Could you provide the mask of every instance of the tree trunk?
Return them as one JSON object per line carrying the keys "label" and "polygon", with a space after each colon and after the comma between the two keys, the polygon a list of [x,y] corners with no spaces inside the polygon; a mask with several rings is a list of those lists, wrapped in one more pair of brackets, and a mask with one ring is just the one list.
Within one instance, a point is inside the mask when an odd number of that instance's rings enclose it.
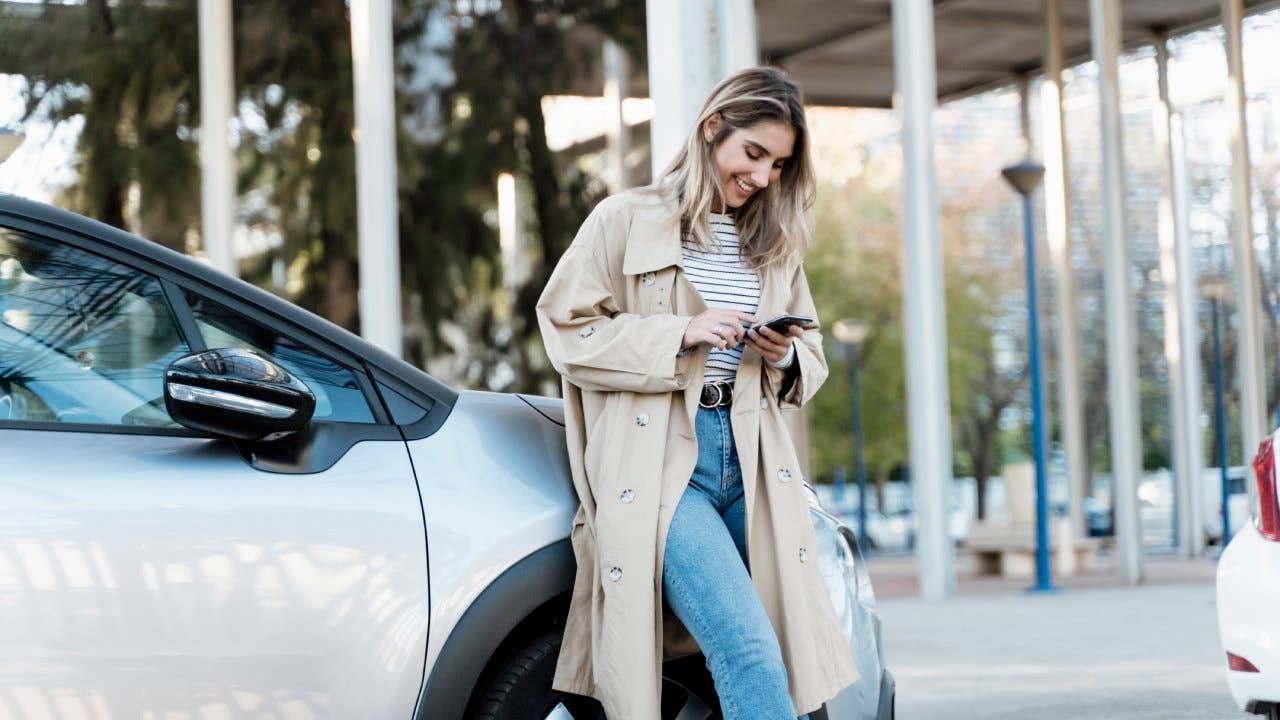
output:
{"label": "tree trunk", "polygon": [[338,242],[326,242],[324,293],[325,315],[330,321],[354,332],[359,332],[356,272],[356,264],[340,251],[340,238]]}

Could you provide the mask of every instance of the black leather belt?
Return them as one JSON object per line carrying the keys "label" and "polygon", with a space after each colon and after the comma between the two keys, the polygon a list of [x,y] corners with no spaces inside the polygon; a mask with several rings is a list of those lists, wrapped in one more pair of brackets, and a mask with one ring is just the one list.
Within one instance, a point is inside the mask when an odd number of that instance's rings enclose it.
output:
{"label": "black leather belt", "polygon": [[705,408],[711,408],[731,405],[732,401],[733,386],[732,382],[721,381],[703,384],[699,401],[699,406]]}

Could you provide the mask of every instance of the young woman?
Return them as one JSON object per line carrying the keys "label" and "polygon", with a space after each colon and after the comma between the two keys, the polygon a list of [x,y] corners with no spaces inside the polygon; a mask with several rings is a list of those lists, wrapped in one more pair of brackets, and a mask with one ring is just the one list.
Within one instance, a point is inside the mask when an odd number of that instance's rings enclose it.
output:
{"label": "young woman", "polygon": [[798,87],[777,69],[755,68],[731,76],[712,90],[680,154],[653,186],[611,196],[594,209],[554,271],[536,308],[547,353],[562,379],[570,462],[581,505],[571,531],[579,569],[554,680],[555,689],[598,698],[610,720],[653,720],[659,717],[662,661],[702,650],[726,719],[783,720],[814,710],[858,677],[818,570],[805,489],[784,416],[811,398],[828,373],[816,324],[784,333],[748,327],[782,312],[817,318],[801,264],[807,238],[806,213],[815,192],[804,112]]}

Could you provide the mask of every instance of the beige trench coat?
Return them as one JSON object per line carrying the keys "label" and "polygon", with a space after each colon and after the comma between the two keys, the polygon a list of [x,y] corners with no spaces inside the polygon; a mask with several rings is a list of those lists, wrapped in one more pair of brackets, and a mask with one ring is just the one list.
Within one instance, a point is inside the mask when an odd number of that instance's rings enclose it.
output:
{"label": "beige trench coat", "polygon": [[[646,188],[611,196],[595,208],[556,267],[538,303],[537,314],[548,355],[563,380],[568,449],[575,486],[581,502],[571,530],[578,572],[553,685],[556,689],[599,699],[611,720],[656,720],[660,714],[661,662],[698,649],[674,615],[663,611],[661,572],[667,527],[696,465],[695,417],[708,345],[677,357],[688,321],[708,307],[683,273],[679,226],[668,221],[673,209]],[[803,480],[784,418],[811,398],[828,373],[816,328],[796,340],[796,362],[786,371],[772,368],[748,345],[736,377],[731,419],[745,490],[749,558],[752,580],[779,639],[797,715],[812,711],[859,677],[820,576]],[[799,261],[761,270],[760,318],[786,311],[817,317]]]}

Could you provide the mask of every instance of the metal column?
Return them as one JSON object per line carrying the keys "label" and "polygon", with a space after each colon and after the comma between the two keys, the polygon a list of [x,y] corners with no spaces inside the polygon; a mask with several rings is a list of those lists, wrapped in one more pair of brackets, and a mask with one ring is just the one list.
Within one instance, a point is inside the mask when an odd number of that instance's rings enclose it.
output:
{"label": "metal column", "polygon": [[653,116],[650,124],[651,136],[651,164],[654,181],[674,158],[691,130],[699,108],[713,86],[713,52],[716,46],[710,29],[715,8],[710,0],[646,0],[649,93],[653,103]]}
{"label": "metal column", "polygon": [[933,160],[932,114],[936,104],[936,94],[933,4],[930,0],[893,0],[892,13],[896,91],[902,123],[903,169],[904,176],[902,218],[903,243],[902,266],[904,293],[910,462],[918,529],[917,554],[921,595],[927,599],[942,599],[954,593],[954,552],[946,525],[952,479],[952,454],[940,232]]}
{"label": "metal column", "polygon": [[1196,271],[1192,244],[1187,225],[1187,178],[1182,143],[1180,119],[1170,102],[1168,80],[1168,45],[1166,36],[1157,36],[1155,41],[1159,94],[1154,125],[1156,142],[1164,157],[1166,179],[1158,213],[1161,276],[1164,286],[1164,310],[1165,356],[1169,374],[1172,423],[1172,453],[1176,483],[1177,513],[1176,522],[1179,553],[1186,557],[1198,556],[1203,548],[1200,480],[1203,466],[1201,429],[1202,395],[1196,292]]}
{"label": "metal column", "polygon": [[1083,505],[1090,468],[1090,459],[1085,443],[1080,373],[1077,295],[1069,217],[1067,152],[1062,105],[1063,38],[1061,0],[1045,0],[1046,40],[1044,59],[1045,78],[1041,86],[1043,162],[1046,168],[1044,191],[1047,242],[1052,266],[1057,280],[1056,307],[1059,320],[1057,344],[1058,395],[1061,417],[1061,439],[1065,459],[1069,496],[1070,527],[1075,538],[1087,535]]}
{"label": "metal column", "polygon": [[[1232,153],[1231,185],[1233,222],[1231,226],[1238,321],[1237,349],[1244,464],[1249,465],[1268,425],[1261,341],[1260,292],[1257,264],[1253,246],[1251,195],[1252,191],[1246,120],[1246,104],[1242,58],[1242,40],[1243,0],[1222,0],[1221,11],[1225,33],[1228,76],[1225,97]],[[1246,483],[1252,499],[1255,484]]]}
{"label": "metal column", "polygon": [[1136,364],[1135,316],[1132,298],[1130,258],[1125,226],[1122,127],[1118,67],[1121,45],[1120,0],[1089,0],[1093,55],[1099,66],[1103,191],[1102,195],[1103,221],[1105,304],[1107,343],[1106,351],[1110,416],[1111,463],[1118,558],[1122,581],[1131,584],[1140,583],[1144,577],[1139,513],[1137,507],[1136,486],[1142,470],[1139,428],[1138,382]]}
{"label": "metal column", "polygon": [[395,146],[396,128],[391,0],[352,0],[350,7],[354,81],[356,168],[359,249],[359,310],[362,336],[398,358],[402,355],[401,290],[399,256],[397,178]]}
{"label": "metal column", "polygon": [[629,151],[628,135],[623,115],[623,103],[628,93],[630,65],[626,51],[615,41],[606,37],[603,43],[602,53],[604,77],[603,95],[607,104],[606,153],[607,179],[613,193],[629,187],[626,165],[626,156]]}
{"label": "metal column", "polygon": [[757,18],[753,0],[716,0],[717,76],[720,80],[739,70],[759,65]]}
{"label": "metal column", "polygon": [[234,153],[229,141],[228,123],[233,114],[234,97],[233,78],[232,9],[231,0],[200,0],[198,7],[199,37],[199,64],[201,128],[200,141],[201,162],[202,240],[206,256],[213,267],[222,272],[238,275],[231,247],[235,210],[235,168]]}

